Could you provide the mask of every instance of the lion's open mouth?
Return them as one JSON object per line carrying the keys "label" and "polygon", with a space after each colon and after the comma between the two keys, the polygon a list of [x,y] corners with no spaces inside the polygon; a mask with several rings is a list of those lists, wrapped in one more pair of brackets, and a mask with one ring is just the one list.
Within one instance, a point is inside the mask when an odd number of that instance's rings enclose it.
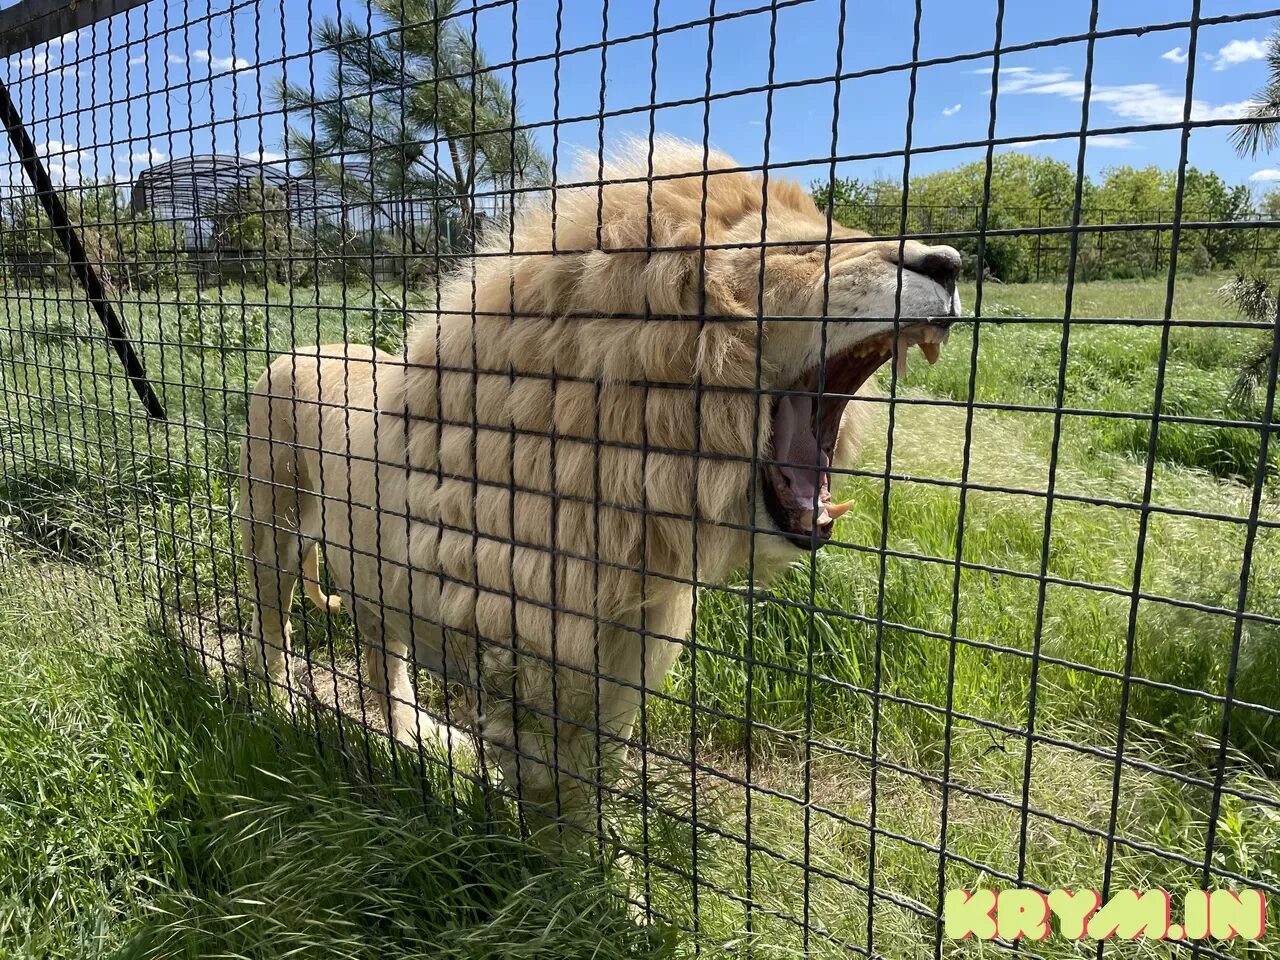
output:
{"label": "lion's open mouth", "polygon": [[[885,333],[863,341],[827,359],[819,385],[819,366],[813,366],[776,401],[772,421],[772,458],[762,469],[764,500],[771,517],[788,540],[807,550],[829,540],[834,523],[852,504],[830,504],[830,466],[844,410],[852,395],[883,365],[895,356],[892,333]],[[927,321],[907,323],[900,328],[897,361],[902,374],[910,347],[919,346],[930,365],[938,359],[940,346],[949,335],[946,325]]]}

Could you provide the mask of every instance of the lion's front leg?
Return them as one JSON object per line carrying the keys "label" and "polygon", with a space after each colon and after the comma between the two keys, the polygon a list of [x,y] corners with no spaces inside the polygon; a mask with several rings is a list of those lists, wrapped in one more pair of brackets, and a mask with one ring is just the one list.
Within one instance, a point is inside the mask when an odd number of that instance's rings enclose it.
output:
{"label": "lion's front leg", "polygon": [[569,629],[554,658],[525,654],[505,648],[488,651],[484,687],[488,701],[482,705],[482,736],[487,753],[501,772],[507,791],[517,798],[531,831],[554,833],[559,842],[572,846],[596,839],[604,805],[609,802],[620,777],[644,697],[659,690],[680,652],[690,621],[690,607],[677,601],[651,608],[637,630],[600,626],[576,638]]}
{"label": "lion's front leg", "polygon": [[[417,750],[420,746],[449,757],[453,763],[474,764],[473,736],[464,730],[441,721],[420,707],[413,681],[413,666],[431,667],[432,663],[416,664],[414,647],[405,639],[407,618],[379,616],[369,605],[356,603],[355,616],[363,667],[362,703],[383,721],[389,734],[402,745]],[[435,632],[430,625],[419,633]]]}
{"label": "lion's front leg", "polygon": [[365,708],[374,710],[385,724],[388,731],[397,741],[407,746],[415,746],[423,735],[430,735],[433,721],[419,710],[411,673],[411,655],[409,645],[393,630],[386,629],[381,616],[366,604],[358,602],[353,610],[364,671],[362,694]]}

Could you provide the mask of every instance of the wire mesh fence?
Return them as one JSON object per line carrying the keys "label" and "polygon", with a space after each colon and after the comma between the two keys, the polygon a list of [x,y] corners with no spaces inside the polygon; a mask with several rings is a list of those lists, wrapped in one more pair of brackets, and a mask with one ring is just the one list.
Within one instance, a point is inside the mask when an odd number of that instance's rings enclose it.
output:
{"label": "wire mesh fence", "polygon": [[[200,683],[307,737],[374,783],[414,783],[425,806],[452,808],[560,858],[585,857],[654,952],[911,956],[968,950],[942,922],[953,890],[1170,890],[1129,912],[1172,953],[1263,957],[1238,909],[1199,923],[1187,889],[1280,897],[1280,544],[1274,212],[1202,173],[1250,108],[1205,101],[1206,54],[1275,23],[1280,10],[1198,0],[1146,10],[1100,4],[975,3],[957,32],[950,4],[901,4],[864,37],[861,6],[839,0],[626,4],[604,0],[99,3],[92,12],[50,1],[8,11],[4,118],[10,143],[0,195],[0,539],[5,557],[67,560],[103,575]],[[1160,152],[1166,195],[1152,205],[1104,206],[1090,199],[1097,152],[1125,142]],[[1050,897],[1056,935],[1034,943],[1038,920],[1000,916],[994,946],[1040,957],[1078,954]],[[1022,205],[1003,173],[1013,147],[1045,151],[1039,206]],[[959,164],[977,165],[976,194],[947,204],[918,203],[922,179]],[[965,135],[922,119],[965,78],[978,83]],[[1176,44],[1164,84],[1117,82],[1117,66]],[[840,191],[874,168],[894,200],[842,203]],[[459,912],[503,910],[459,879]],[[1021,108],[1034,93],[1065,106],[1066,123]],[[271,891],[264,888],[244,924],[270,923]]]}

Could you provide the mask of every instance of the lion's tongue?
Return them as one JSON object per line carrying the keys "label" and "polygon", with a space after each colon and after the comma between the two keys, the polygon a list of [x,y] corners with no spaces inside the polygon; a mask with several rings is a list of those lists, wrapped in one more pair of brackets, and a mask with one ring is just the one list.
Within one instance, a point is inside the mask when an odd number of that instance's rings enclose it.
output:
{"label": "lion's tongue", "polygon": [[775,404],[773,434],[774,457],[780,464],[779,469],[789,484],[792,494],[800,506],[809,510],[817,503],[819,495],[819,475],[829,467],[829,459],[820,446],[813,430],[813,397],[784,396]]}

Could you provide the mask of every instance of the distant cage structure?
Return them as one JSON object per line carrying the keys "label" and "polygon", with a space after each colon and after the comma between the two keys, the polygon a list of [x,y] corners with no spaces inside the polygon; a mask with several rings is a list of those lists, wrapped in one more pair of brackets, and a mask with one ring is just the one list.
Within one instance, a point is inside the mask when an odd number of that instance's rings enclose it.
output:
{"label": "distant cage structure", "polygon": [[[347,196],[341,185],[304,171],[302,162],[260,160],[232,155],[210,154],[176,159],[154,165],[143,171],[129,187],[129,208],[134,215],[171,228],[190,269],[206,279],[260,275],[282,280],[306,268],[325,280],[348,280],[353,272],[398,280],[408,272],[397,255],[426,257],[465,250],[471,238],[447,206],[434,199],[403,197],[392,201]],[[369,176],[367,159],[339,158],[342,176],[358,180]],[[476,230],[490,217],[503,214],[495,196],[487,208],[476,210]],[[237,219],[254,218],[252,230],[235,229]]]}
{"label": "distant cage structure", "polygon": [[322,219],[332,216],[344,221],[360,213],[344,207],[341,197],[311,177],[290,175],[286,165],[230,155],[211,154],[177,159],[151,166],[140,174],[129,188],[129,207],[133,214],[170,226],[192,267],[202,272],[217,273],[229,266],[242,269],[246,261],[263,258],[266,252],[231,243],[219,223],[220,216],[237,205],[239,197],[246,196],[256,188],[262,193],[255,213],[265,219],[275,216],[287,221],[302,234],[314,234]]}

